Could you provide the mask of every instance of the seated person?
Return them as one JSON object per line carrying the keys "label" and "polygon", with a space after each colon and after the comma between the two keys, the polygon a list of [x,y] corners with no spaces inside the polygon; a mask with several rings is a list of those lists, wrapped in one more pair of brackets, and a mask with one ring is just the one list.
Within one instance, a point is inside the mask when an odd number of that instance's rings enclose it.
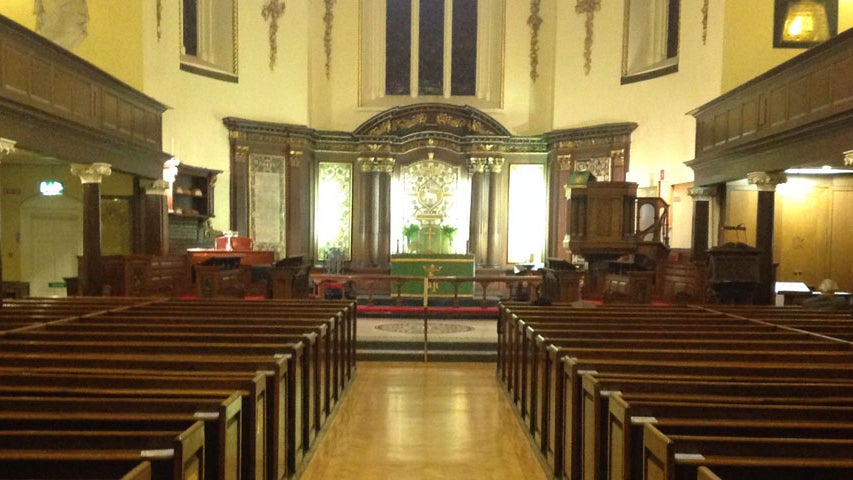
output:
{"label": "seated person", "polygon": [[850,305],[848,301],[845,297],[834,295],[838,289],[837,283],[833,280],[829,279],[825,279],[821,283],[818,288],[820,295],[806,299],[802,304],[804,308],[823,310],[831,310],[844,311],[849,309]]}

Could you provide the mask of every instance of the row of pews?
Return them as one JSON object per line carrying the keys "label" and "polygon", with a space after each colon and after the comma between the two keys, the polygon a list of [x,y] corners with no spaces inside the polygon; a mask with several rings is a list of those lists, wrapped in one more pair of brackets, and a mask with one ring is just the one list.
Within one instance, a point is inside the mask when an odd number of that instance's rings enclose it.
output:
{"label": "row of pews", "polygon": [[551,475],[556,479],[585,480],[778,480],[795,479],[850,480],[853,476],[853,322],[850,313],[814,312],[795,307],[729,306],[607,306],[585,309],[565,305],[541,306],[505,302],[500,308],[498,374]]}
{"label": "row of pews", "polygon": [[0,479],[47,479],[280,480],[296,476],[355,374],[356,304],[348,302],[293,300],[249,301],[227,300],[179,300],[105,297],[6,301],[0,311]]}

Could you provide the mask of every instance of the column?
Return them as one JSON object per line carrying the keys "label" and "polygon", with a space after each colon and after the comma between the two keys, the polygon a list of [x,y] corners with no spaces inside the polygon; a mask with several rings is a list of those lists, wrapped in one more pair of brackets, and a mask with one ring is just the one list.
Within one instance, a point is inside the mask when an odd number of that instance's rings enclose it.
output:
{"label": "column", "polygon": [[[2,163],[3,156],[10,154],[15,150],[15,141],[4,138],[0,138],[0,163]],[[0,241],[0,308],[3,306],[2,283],[2,242]],[[0,240],[2,239],[2,215],[0,215]],[[0,212],[2,212],[2,204],[0,204]],[[1,184],[0,188],[2,188]]]}
{"label": "column", "polygon": [[361,171],[368,176],[365,209],[364,213],[370,217],[365,217],[363,226],[367,231],[368,260],[370,267],[386,268],[390,263],[390,178],[394,168],[395,160],[392,156],[384,157],[360,157]]}
{"label": "column", "polygon": [[168,254],[168,197],[169,183],[164,180],[143,180],[140,185],[144,193],[141,235],[142,239],[142,246],[141,253],[163,256]]}
{"label": "column", "polygon": [[500,176],[505,159],[498,157],[490,157],[487,167],[489,172],[488,211],[488,224],[486,265],[491,266],[500,266],[503,262],[498,258],[500,234],[498,227],[498,196]]}
{"label": "column", "polygon": [[758,192],[756,226],[756,247],[761,251],[759,263],[760,285],[756,298],[756,304],[772,304],[775,292],[775,266],[773,260],[773,242],[776,186],[786,182],[787,178],[784,172],[752,172],[747,174],[747,179],[750,184],[756,185]]}
{"label": "column", "polygon": [[471,182],[471,190],[468,250],[466,253],[474,255],[475,264],[483,266],[486,262],[486,241],[488,233],[487,223],[489,190],[489,176],[485,173],[487,158],[483,157],[471,157],[468,166]]}
{"label": "column", "polygon": [[312,226],[310,200],[314,198],[313,191],[314,187],[310,177],[310,169],[304,166],[303,151],[290,149],[287,154],[285,179],[286,183],[286,219],[287,225],[285,243],[286,252],[282,252],[287,256],[306,255],[308,259],[312,250],[310,246],[310,239],[312,235]]}
{"label": "column", "polygon": [[705,262],[707,259],[707,253],[710,246],[709,243],[711,200],[716,194],[715,188],[707,186],[702,187],[693,187],[688,190],[688,194],[693,198],[694,202],[692,241],[692,252],[693,262],[698,261]]}
{"label": "column", "polygon": [[83,189],[83,216],[84,226],[82,272],[79,272],[83,295],[92,296],[100,296],[102,285],[101,267],[100,263],[101,257],[100,201],[100,184],[104,176],[111,175],[111,165],[104,163],[80,164],[75,163],[70,166],[72,174],[79,176],[81,180]]}

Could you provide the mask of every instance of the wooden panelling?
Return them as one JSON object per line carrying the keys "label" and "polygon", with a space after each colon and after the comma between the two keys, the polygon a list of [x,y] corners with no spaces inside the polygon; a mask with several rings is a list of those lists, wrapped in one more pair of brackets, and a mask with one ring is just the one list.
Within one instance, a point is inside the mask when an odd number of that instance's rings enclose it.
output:
{"label": "wooden panelling", "polygon": [[832,102],[836,109],[836,112],[846,110],[853,108],[853,57],[850,57],[841,59],[832,66],[831,82],[832,80]]}
{"label": "wooden panelling", "polygon": [[117,130],[118,116],[118,99],[112,92],[104,91],[102,95],[101,105],[102,115],[102,123],[104,127],[113,130]]}
{"label": "wooden panelling", "polygon": [[830,68],[823,68],[813,73],[810,77],[810,85],[806,93],[809,98],[811,113],[820,113],[820,111],[830,106]]}
{"label": "wooden panelling", "polygon": [[45,105],[49,105],[51,101],[51,97],[53,92],[52,83],[50,79],[53,73],[53,67],[47,62],[39,58],[32,58],[32,77],[30,80],[30,98],[36,103],[41,103]]}
{"label": "wooden panelling", "polygon": [[783,86],[773,89],[770,93],[768,107],[768,112],[769,128],[779,128],[786,122],[787,118],[788,89]]}
{"label": "wooden panelling", "polygon": [[3,89],[19,95],[27,95],[28,89],[28,69],[29,59],[26,53],[8,44],[4,44],[3,69]]}
{"label": "wooden panelling", "polygon": [[809,285],[816,286],[828,275],[829,247],[828,229],[830,191],[825,187],[813,187],[794,183],[789,188],[779,188],[776,197],[777,216],[779,223],[775,231],[774,258],[778,263],[776,279],[790,281],[804,281]]}
{"label": "wooden panelling", "polygon": [[788,120],[792,121],[800,119],[809,113],[809,92],[810,88],[809,81],[809,76],[803,76],[796,79],[789,84]]}
{"label": "wooden panelling", "polygon": [[120,132],[127,134],[131,134],[132,128],[132,108],[129,103],[119,98],[118,109],[118,118],[117,127]]}
{"label": "wooden panelling", "polygon": [[850,253],[853,249],[853,215],[850,215],[850,209],[853,204],[853,190],[834,190],[832,198],[832,230],[830,240],[831,244],[830,251],[830,268],[829,277],[837,281],[842,291],[853,291],[853,257]]}
{"label": "wooden panelling", "polygon": [[758,120],[758,104],[756,99],[751,99],[743,103],[743,110],[742,136],[745,137],[755,134],[757,130]]}
{"label": "wooden panelling", "polygon": [[[824,43],[809,50],[691,112],[697,121],[696,159],[686,163],[694,170],[694,181],[700,185],[723,182],[743,178],[750,170],[783,170],[790,167],[811,163],[825,162],[826,151],[842,152],[851,148],[845,134],[853,128],[853,45],[853,28]],[[800,149],[796,155],[778,154],[787,147]],[[815,142],[815,147],[801,148],[804,141]],[[762,156],[757,165],[752,164],[756,156]]]}

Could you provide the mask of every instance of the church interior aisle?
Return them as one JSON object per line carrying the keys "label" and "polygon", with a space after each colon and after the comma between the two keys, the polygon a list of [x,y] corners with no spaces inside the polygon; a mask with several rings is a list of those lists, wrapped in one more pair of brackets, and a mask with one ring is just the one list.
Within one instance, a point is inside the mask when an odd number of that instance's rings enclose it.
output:
{"label": "church interior aisle", "polygon": [[545,475],[533,449],[496,378],[494,364],[460,363],[414,363],[360,362],[356,379],[300,478],[304,480],[315,480],[332,478],[421,480],[480,479],[545,480]]}

